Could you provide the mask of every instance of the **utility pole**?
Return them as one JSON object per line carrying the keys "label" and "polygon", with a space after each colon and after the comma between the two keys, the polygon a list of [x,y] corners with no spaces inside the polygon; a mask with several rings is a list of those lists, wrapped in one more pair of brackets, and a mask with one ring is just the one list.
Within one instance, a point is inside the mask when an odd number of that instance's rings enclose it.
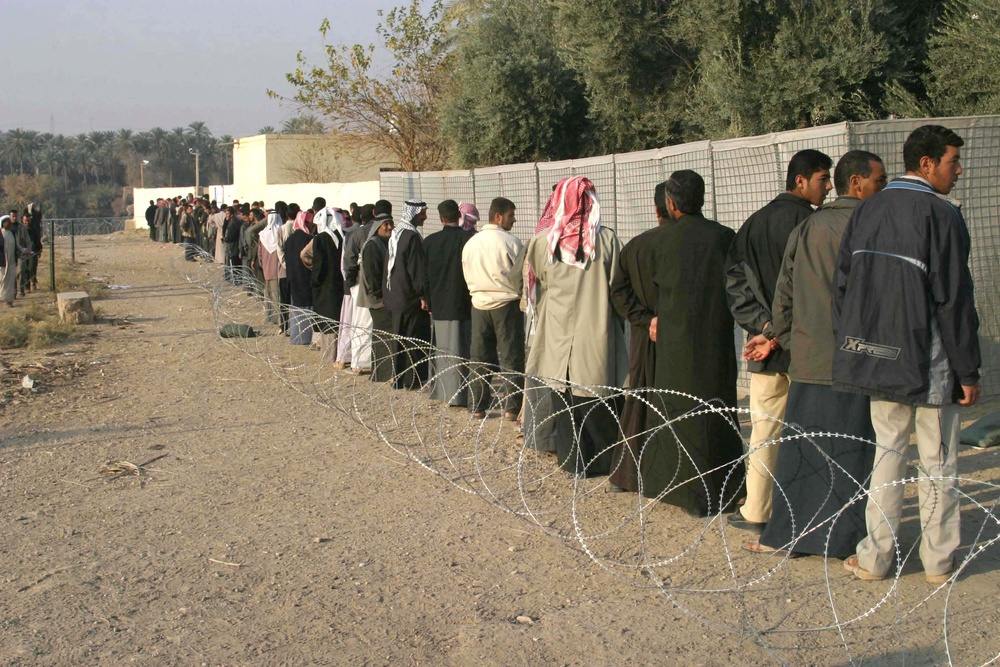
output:
{"label": "utility pole", "polygon": [[144,183],[144,168],[151,161],[143,159],[140,163],[140,187],[144,189],[145,188]]}
{"label": "utility pole", "polygon": [[195,157],[195,195],[196,197],[200,196],[199,181],[199,160],[200,152],[192,148],[189,148],[189,153]]}

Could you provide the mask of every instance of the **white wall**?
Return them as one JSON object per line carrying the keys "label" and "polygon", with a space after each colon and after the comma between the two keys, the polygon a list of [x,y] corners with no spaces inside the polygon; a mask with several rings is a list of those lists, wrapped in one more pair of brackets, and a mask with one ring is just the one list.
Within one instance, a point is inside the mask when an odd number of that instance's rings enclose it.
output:
{"label": "white wall", "polygon": [[266,207],[271,207],[275,202],[280,200],[289,203],[298,203],[303,210],[310,208],[314,199],[320,196],[325,198],[329,206],[347,209],[351,201],[360,204],[373,203],[379,199],[380,184],[377,180],[357,183],[305,184],[291,184],[267,185],[264,199]]}

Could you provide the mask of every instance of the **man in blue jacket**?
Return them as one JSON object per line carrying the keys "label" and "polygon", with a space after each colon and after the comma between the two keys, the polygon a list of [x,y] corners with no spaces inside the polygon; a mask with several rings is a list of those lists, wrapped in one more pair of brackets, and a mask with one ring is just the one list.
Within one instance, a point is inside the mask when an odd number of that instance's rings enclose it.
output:
{"label": "man in blue jacket", "polygon": [[871,415],[878,445],[866,513],[867,535],[858,545],[856,555],[845,560],[845,567],[863,581],[885,579],[895,560],[894,537],[899,531],[906,470],[906,451],[913,422],[922,471],[918,486],[922,535],[919,555],[929,584],[946,583],[955,569],[954,554],[960,543],[959,495],[956,478],[961,406],[973,405],[979,398],[980,347],[977,334],[979,322],[973,298],[973,282],[968,266],[970,236],[958,204],[947,197],[961,174],[960,149],[964,143],[958,135],[943,126],[926,125],[915,130],[905,142],[903,152],[906,175],[893,181],[880,193],[859,204],[844,234],[833,283],[833,320],[837,344],[833,364],[834,388],[871,395]]}

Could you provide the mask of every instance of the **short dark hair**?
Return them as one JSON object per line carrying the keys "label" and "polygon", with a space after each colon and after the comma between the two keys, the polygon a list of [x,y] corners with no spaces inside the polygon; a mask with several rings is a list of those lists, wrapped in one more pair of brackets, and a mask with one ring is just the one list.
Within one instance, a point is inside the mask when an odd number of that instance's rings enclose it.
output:
{"label": "short dark hair", "polygon": [[832,169],[833,161],[828,155],[813,149],[805,149],[794,154],[789,162],[786,178],[786,191],[795,190],[797,177],[802,176],[808,180],[818,171]]}
{"label": "short dark hair", "polygon": [[313,204],[313,210],[317,213],[326,207],[326,202],[325,198],[321,197],[315,197]]}
{"label": "short dark hair", "polygon": [[838,162],[834,172],[834,183],[838,195],[847,195],[850,189],[850,180],[852,176],[857,175],[863,178],[868,178],[872,171],[872,162],[883,163],[882,159],[876,154],[861,150],[851,150],[844,154]]}
{"label": "short dark hair", "polygon": [[487,218],[491,224],[496,215],[503,215],[510,211],[517,209],[515,205],[509,198],[497,197],[492,200]]}
{"label": "short dark hair", "polygon": [[382,215],[382,214],[391,215],[392,211],[392,204],[388,200],[381,199],[376,201],[373,207],[373,212],[375,216]]}
{"label": "short dark hair", "polygon": [[262,220],[266,217],[264,212],[261,208],[256,208],[252,210],[253,217],[258,221]]}
{"label": "short dark hair", "polygon": [[439,203],[438,208],[439,215],[444,222],[451,223],[457,223],[460,217],[460,213],[458,203],[451,199],[447,199]]}
{"label": "short dark hair", "polygon": [[288,218],[288,206],[285,201],[280,200],[274,203],[274,211],[280,215],[283,220]]}
{"label": "short dark hair", "polygon": [[666,185],[666,181],[656,184],[654,191],[654,205],[657,213],[660,218],[665,218],[669,217],[669,210],[667,204]]}
{"label": "short dark hair", "polygon": [[297,203],[293,202],[288,205],[287,211],[288,213],[288,218],[292,219],[296,218],[301,209]]}
{"label": "short dark hair", "polygon": [[957,134],[948,128],[938,125],[925,125],[918,128],[911,133],[904,144],[903,149],[904,168],[908,171],[919,171],[921,157],[928,156],[937,164],[947,151],[948,146],[959,148],[964,145],[964,140]]}
{"label": "short dark hair", "polygon": [[705,183],[703,178],[696,172],[692,170],[681,170],[673,172],[668,180],[663,184],[665,197],[670,199],[679,210],[686,214],[700,214],[705,201]]}
{"label": "short dark hair", "polygon": [[371,204],[366,204],[361,206],[359,210],[359,216],[362,223],[366,223],[374,219],[375,215],[375,205]]}

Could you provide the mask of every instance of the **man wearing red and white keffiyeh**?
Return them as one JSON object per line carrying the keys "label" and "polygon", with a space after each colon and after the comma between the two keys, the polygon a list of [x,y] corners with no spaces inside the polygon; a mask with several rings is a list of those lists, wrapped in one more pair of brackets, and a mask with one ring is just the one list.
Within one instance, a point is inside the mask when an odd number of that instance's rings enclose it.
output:
{"label": "man wearing red and white keffiyeh", "polygon": [[559,261],[584,270],[595,254],[595,240],[600,228],[600,204],[593,183],[585,177],[577,176],[562,180],[556,186],[550,197],[538,226],[536,234],[548,227],[547,239],[550,257],[550,261]]}

